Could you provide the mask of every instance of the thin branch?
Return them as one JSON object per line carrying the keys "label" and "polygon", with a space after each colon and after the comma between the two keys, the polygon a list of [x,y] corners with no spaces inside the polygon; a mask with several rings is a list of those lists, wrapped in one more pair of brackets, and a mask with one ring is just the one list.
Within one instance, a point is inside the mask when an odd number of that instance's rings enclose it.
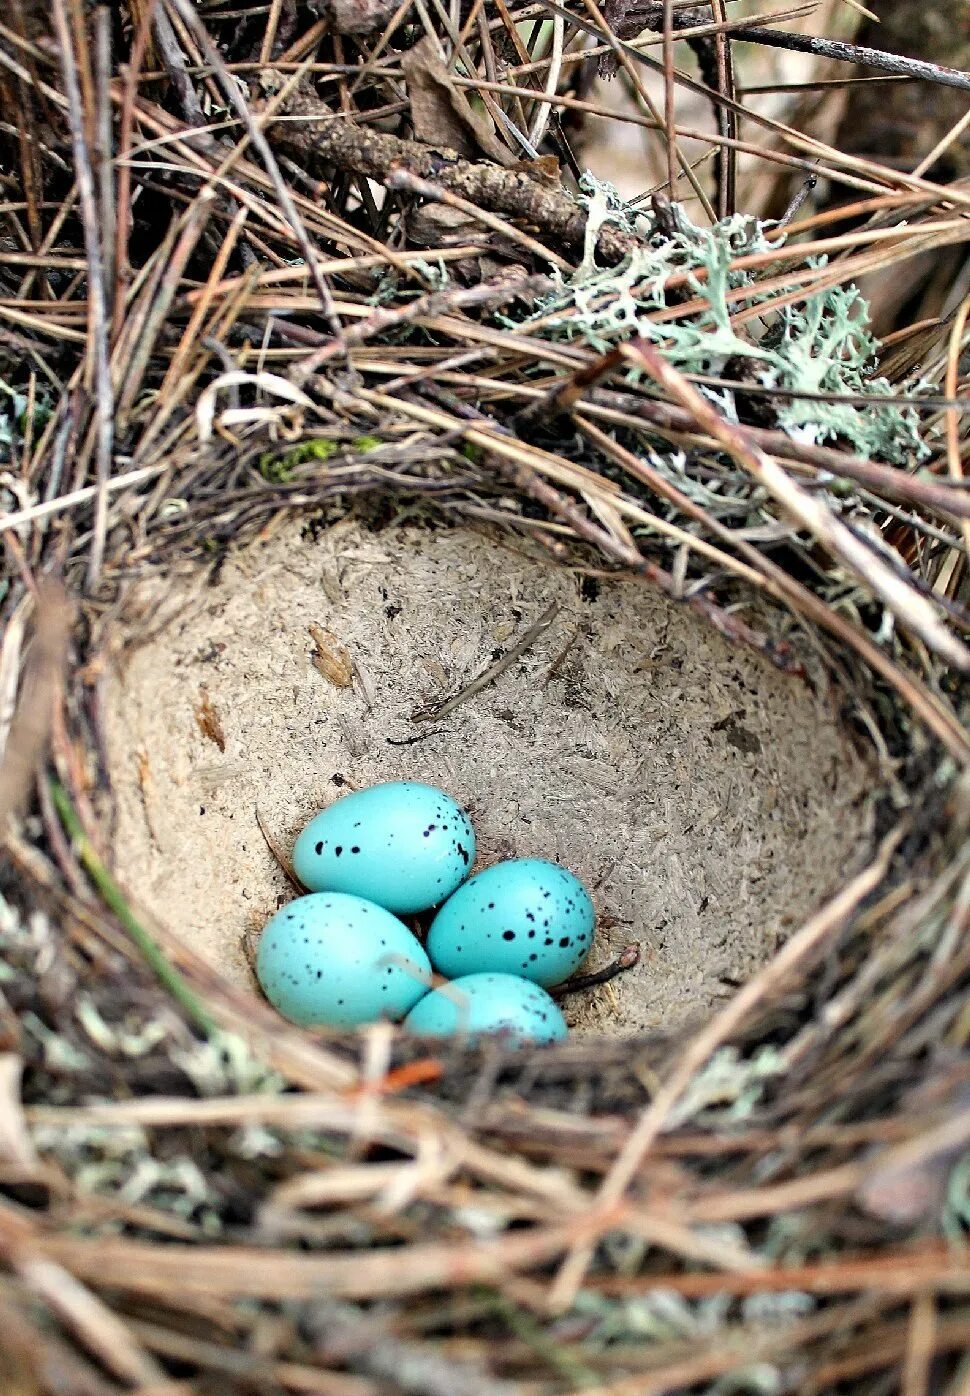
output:
{"label": "thin branch", "polygon": [[[566,193],[542,185],[527,172],[499,167],[490,162],[474,162],[439,153],[431,147],[374,130],[338,114],[313,93],[301,88],[287,95],[276,112],[281,119],[267,127],[273,143],[314,167],[333,166],[386,183],[393,172],[402,171],[412,176],[428,180],[479,208],[507,215],[538,226],[549,239],[579,249],[585,237],[587,215]],[[639,241],[608,224],[601,231],[598,244],[599,253],[606,261],[619,262]]]}
{"label": "thin branch", "polygon": [[491,685],[544,634],[554,621],[559,611],[559,603],[552,603],[536,623],[532,625],[510,649],[472,681],[451,697],[439,704],[413,712],[410,717],[412,722],[426,722],[438,720],[447,716],[458,707]]}
{"label": "thin branch", "polygon": [[842,61],[865,67],[872,67],[891,74],[951,87],[970,92],[970,73],[940,65],[838,40],[758,27],[753,27],[734,32],[737,40],[757,43],[766,46],[804,53],[826,59]]}
{"label": "thin branch", "polygon": [[599,970],[575,976],[549,990],[551,996],[558,1000],[575,993],[586,992],[590,989],[607,983],[638,965],[640,961],[640,948],[638,944],[629,944],[609,964]]}
{"label": "thin branch", "polygon": [[75,169],[88,265],[88,314],[95,396],[96,444],[96,488],[93,536],[87,567],[87,585],[93,589],[100,579],[107,526],[107,487],[113,455],[115,405],[109,365],[109,326],[107,308],[106,277],[97,192],[86,134],[86,126],[74,46],[64,0],[53,0],[53,18],[59,49],[75,163]]}

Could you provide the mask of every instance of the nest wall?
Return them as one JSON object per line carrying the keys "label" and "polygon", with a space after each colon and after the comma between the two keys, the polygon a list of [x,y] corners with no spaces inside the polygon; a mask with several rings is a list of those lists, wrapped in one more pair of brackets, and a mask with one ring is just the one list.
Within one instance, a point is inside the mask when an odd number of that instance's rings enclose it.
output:
{"label": "nest wall", "polygon": [[[741,106],[729,58],[766,38],[733,30],[722,6],[584,9],[271,4],[232,12],[183,0],[91,9],[55,0],[50,12],[18,2],[0,28],[5,157],[0,309],[5,570],[0,678],[0,809],[6,830],[0,940],[0,1376],[14,1393],[405,1393],[966,1390],[970,1097],[966,689],[965,282],[877,346],[864,325],[859,279],[966,245],[967,189],[866,159]],[[231,552],[264,542],[294,516],[323,533],[352,510],[369,524],[461,525],[588,576],[653,588],[795,682],[836,693],[841,721],[874,765],[870,846],[849,877],[700,1025],[513,1053],[412,1042],[383,1024],[353,1037],[291,1029],[145,910],[129,868],[122,887],[112,850],[112,772],[103,729],[107,674],[138,587],[218,579]],[[619,70],[655,148],[658,188],[636,205],[582,173],[582,119],[597,111],[596,68]],[[689,168],[673,93],[702,104],[714,165]],[[773,199],[793,181],[803,201],[778,229],[751,200],[769,177]],[[887,62],[890,74],[966,87],[965,75]],[[142,642],[165,620],[162,607],[138,621]]]}

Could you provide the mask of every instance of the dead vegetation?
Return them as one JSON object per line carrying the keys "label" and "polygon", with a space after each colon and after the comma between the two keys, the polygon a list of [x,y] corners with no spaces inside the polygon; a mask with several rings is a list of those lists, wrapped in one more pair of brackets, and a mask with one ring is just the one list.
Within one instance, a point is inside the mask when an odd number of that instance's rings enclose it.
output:
{"label": "dead vegetation", "polygon": [[[929,111],[937,89],[966,94],[970,80],[919,41],[917,59],[853,48],[844,7],[619,6],[360,0],[253,3],[12,1],[0,21],[0,521],[5,547],[0,660],[0,807],[8,821],[0,929],[0,1375],[4,1391],[178,1396],[238,1393],[643,1393],[675,1391],[966,1392],[970,1109],[966,678],[968,229],[965,114],[884,155],[839,136],[848,82],[906,83]],[[643,579],[793,675],[824,665],[881,768],[877,837],[867,864],[701,1029],[676,1041],[580,1042],[511,1058],[429,1051],[381,1027],[351,1040],[295,1032],[222,980],[165,926],[151,926],[110,870],[111,793],[99,712],[105,646],[130,583],[151,569],[211,568],[286,512],[333,519],[356,503],[390,518],[401,505],[516,535],[557,563],[575,560]],[[640,200],[623,199],[583,170],[584,125],[604,107],[598,68],[614,69],[651,154]],[[856,290],[888,284],[875,343]],[[782,640],[749,609],[755,595],[793,618]],[[801,54],[817,67],[763,77],[768,53]],[[218,745],[219,716],[203,693],[198,717]],[[344,658],[314,638],[339,682]]]}

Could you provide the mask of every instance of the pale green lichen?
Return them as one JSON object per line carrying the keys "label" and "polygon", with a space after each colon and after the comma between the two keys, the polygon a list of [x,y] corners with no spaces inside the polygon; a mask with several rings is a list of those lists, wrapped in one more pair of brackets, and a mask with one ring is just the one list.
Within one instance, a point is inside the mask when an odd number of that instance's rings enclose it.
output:
{"label": "pale green lichen", "polygon": [[945,1205],[942,1222],[944,1232],[953,1244],[964,1244],[970,1225],[970,1151],[963,1154],[951,1170],[948,1180]]}
{"label": "pale green lichen", "polygon": [[278,1094],[286,1087],[283,1078],[256,1055],[240,1035],[225,1031],[215,1031],[204,1040],[194,1041],[189,1048],[173,1048],[170,1058],[189,1078],[201,1096],[210,1097],[230,1095]]}
{"label": "pale green lichen", "polygon": [[128,1015],[123,1023],[112,1025],[106,1022],[99,1009],[91,999],[83,995],[78,998],[74,1016],[91,1041],[102,1051],[110,1055],[119,1055],[131,1058],[140,1058],[150,1052],[169,1036],[171,1024],[160,1020],[142,1021],[134,1015]]}
{"label": "pale green lichen", "polygon": [[133,1206],[151,1206],[195,1222],[206,1234],[215,1235],[220,1231],[219,1200],[197,1162],[185,1152],[163,1159],[154,1156],[148,1132],[136,1124],[39,1125],[32,1130],[32,1139],[41,1156],[55,1159],[68,1172],[79,1192],[116,1199]]}
{"label": "pale green lichen", "polygon": [[[635,334],[657,345],[676,368],[698,375],[720,375],[731,360],[747,360],[762,386],[792,393],[792,398],[776,398],[779,425],[793,437],[812,444],[838,440],[862,456],[903,464],[930,454],[921,439],[915,410],[892,403],[893,386],[877,372],[878,344],[870,332],[867,303],[853,284],[810,291],[802,302],[771,309],[771,291],[760,292],[754,273],[730,269],[735,257],[777,249],[784,237],[770,224],[738,213],[709,228],[695,226],[679,206],[673,206],[674,233],[651,232],[638,212],[621,200],[614,189],[586,175],[582,187],[588,218],[585,252],[581,266],[569,277],[554,272],[555,290],[536,307],[537,332],[554,339],[580,338],[600,352]],[[607,222],[641,236],[641,244],[617,267],[603,267],[596,262],[596,244],[600,230]],[[690,295],[704,302],[702,309],[683,319],[653,322],[648,313],[666,307],[666,281],[676,274],[684,275]],[[738,308],[727,293],[748,287],[745,306],[765,304],[765,324],[745,338],[735,330],[730,317]],[[875,402],[818,401],[811,394],[876,398]],[[729,417],[736,417],[731,393],[721,389],[717,401]],[[807,265],[821,269],[826,259],[816,259]]]}
{"label": "pale green lichen", "polygon": [[694,1340],[718,1331],[725,1321],[731,1305],[731,1296],[722,1293],[700,1301],[691,1301],[672,1291],[657,1286],[642,1296],[612,1299],[587,1288],[580,1292],[574,1304],[574,1312],[595,1323],[586,1340],[593,1347],[618,1342],[669,1342],[681,1339]]}
{"label": "pale green lichen", "polygon": [[782,1072],[783,1064],[778,1052],[772,1046],[763,1046],[749,1058],[742,1058],[735,1047],[725,1047],[716,1052],[704,1068],[694,1076],[683,1095],[668,1116],[669,1124],[676,1125],[694,1119],[706,1111],[716,1110],[724,1118],[731,1121],[741,1121],[748,1117],[763,1097],[767,1084]]}

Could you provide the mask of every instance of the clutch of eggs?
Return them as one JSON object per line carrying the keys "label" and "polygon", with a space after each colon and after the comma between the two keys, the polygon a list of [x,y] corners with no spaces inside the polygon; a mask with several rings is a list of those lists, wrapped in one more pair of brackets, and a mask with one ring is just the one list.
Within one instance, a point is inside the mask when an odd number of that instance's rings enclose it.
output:
{"label": "clutch of eggs", "polygon": [[[592,943],[595,915],[587,890],[570,871],[542,859],[517,859],[495,864],[467,880],[475,855],[475,835],[467,815],[451,795],[413,780],[382,783],[344,796],[310,820],[295,842],[292,867],[309,892],[278,911],[266,926],[257,952],[256,974],[267,997],[283,1016],[303,1026],[351,1027],[383,1019],[401,1020],[414,1032],[466,1036],[503,1032],[515,1040],[552,1041],[566,1034],[561,1012],[544,989],[568,978],[584,960]],[[434,910],[425,950],[398,916]],[[430,993],[432,967],[453,981]]]}

